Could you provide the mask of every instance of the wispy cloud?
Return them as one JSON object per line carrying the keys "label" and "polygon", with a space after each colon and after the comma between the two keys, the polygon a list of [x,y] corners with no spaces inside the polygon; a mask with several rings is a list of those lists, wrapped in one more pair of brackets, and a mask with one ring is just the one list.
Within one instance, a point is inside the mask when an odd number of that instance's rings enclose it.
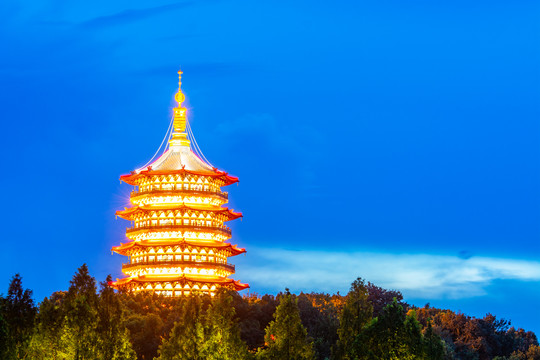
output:
{"label": "wispy cloud", "polygon": [[179,2],[177,3],[169,4],[150,8],[138,9],[128,9],[111,15],[101,16],[91,19],[82,23],[80,26],[92,28],[118,25],[141,20],[157,15],[182,8],[192,5],[192,2]]}
{"label": "wispy cloud", "polygon": [[288,287],[295,291],[305,291],[346,292],[354,278],[360,277],[386,288],[401,290],[408,299],[421,298],[462,298],[486,295],[486,287],[496,280],[540,281],[540,262],[523,260],[485,257],[472,257],[467,259],[457,256],[450,256],[419,254],[390,254],[370,252],[354,252],[294,251],[290,250],[257,248],[250,251],[250,256],[255,259],[258,265],[242,264],[242,280],[257,284],[264,284],[273,290],[278,291]]}

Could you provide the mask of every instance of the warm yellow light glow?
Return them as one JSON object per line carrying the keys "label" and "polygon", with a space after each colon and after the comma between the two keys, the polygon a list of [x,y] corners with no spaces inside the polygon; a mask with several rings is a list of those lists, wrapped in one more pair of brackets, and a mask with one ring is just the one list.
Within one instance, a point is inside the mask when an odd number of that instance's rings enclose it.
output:
{"label": "warm yellow light glow", "polygon": [[[179,89],[175,96],[178,106],[173,109],[173,129],[167,154],[174,153],[178,156],[163,170],[155,171],[154,163],[162,164],[157,160],[146,168],[121,177],[121,179],[135,187],[130,196],[131,208],[116,213],[131,223],[125,234],[132,241],[112,249],[118,253],[129,256],[129,262],[123,265],[122,270],[128,277],[119,280],[113,284],[131,291],[150,291],[169,296],[182,296],[194,292],[214,295],[218,288],[222,286],[238,290],[248,287],[227,277],[234,273],[234,265],[227,264],[228,257],[240,254],[246,250],[228,244],[232,232],[223,222],[242,216],[224,207],[228,200],[228,194],[220,189],[239,180],[217,170],[192,153],[186,131],[187,127],[187,109],[181,105],[186,98],[181,89],[181,71],[179,71]],[[191,170],[184,161],[185,155],[205,164],[204,170]]]}

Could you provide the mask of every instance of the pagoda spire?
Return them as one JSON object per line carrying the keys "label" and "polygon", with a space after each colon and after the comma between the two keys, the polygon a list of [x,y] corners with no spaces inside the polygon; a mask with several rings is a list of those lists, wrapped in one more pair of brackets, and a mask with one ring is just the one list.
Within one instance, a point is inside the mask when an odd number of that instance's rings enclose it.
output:
{"label": "pagoda spire", "polygon": [[175,96],[178,106],[173,109],[174,114],[173,127],[173,131],[171,139],[169,143],[170,148],[174,150],[178,149],[182,146],[190,147],[190,142],[187,137],[186,129],[187,121],[187,117],[186,115],[187,109],[181,105],[185,101],[185,96],[181,89],[182,80],[181,78],[183,73],[180,69],[178,72],[179,78],[179,87],[177,92]]}

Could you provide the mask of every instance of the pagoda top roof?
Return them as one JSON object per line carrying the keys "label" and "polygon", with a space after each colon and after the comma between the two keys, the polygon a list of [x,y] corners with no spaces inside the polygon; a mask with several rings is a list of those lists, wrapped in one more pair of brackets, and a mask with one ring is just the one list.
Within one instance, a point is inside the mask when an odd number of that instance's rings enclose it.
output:
{"label": "pagoda top roof", "polygon": [[189,171],[214,173],[215,168],[205,162],[196,155],[191,149],[189,145],[172,147],[171,147],[166,151],[157,159],[145,168],[136,170],[136,172],[141,172],[149,167],[155,171],[165,171],[185,169]]}
{"label": "pagoda top roof", "polygon": [[141,177],[157,175],[180,174],[190,174],[195,175],[216,177],[220,178],[228,185],[238,182],[238,178],[230,175],[213,167],[202,160],[194,153],[189,146],[176,146],[170,148],[166,151],[157,159],[149,165],[131,172],[130,174],[122,175],[120,179],[128,184],[135,185],[136,180]]}

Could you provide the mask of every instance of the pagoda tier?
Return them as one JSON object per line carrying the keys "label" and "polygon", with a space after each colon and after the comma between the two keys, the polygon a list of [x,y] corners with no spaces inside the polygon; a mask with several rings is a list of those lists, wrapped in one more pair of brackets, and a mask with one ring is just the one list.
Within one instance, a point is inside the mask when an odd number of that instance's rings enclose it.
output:
{"label": "pagoda tier", "polygon": [[223,223],[243,216],[223,206],[228,202],[228,194],[222,191],[220,187],[239,182],[237,178],[215,168],[193,152],[186,131],[186,109],[181,106],[184,96],[180,89],[175,97],[179,104],[174,110],[174,124],[168,148],[159,158],[149,165],[120,177],[121,180],[136,187],[130,196],[131,207],[118,211],[116,215],[131,222],[132,226],[127,229],[126,235],[131,241],[112,248],[114,252],[128,257],[130,261],[122,266],[122,271],[128,276],[111,284],[118,289],[129,291],[151,291],[170,296],[179,296],[197,292],[212,294],[221,286],[240,291],[249,286],[229,278],[235,271],[235,267],[227,262],[228,257],[245,253],[245,250],[227,242],[231,237],[231,230]]}
{"label": "pagoda tier", "polygon": [[161,253],[168,254],[182,254],[201,253],[201,250],[194,250],[197,249],[209,249],[209,255],[220,253],[221,254],[225,254],[226,257],[238,255],[246,252],[244,248],[239,248],[235,245],[223,242],[189,241],[184,239],[172,240],[166,239],[168,240],[152,240],[132,241],[127,243],[123,243],[119,246],[113,247],[112,250],[122,255],[129,256],[139,256],[146,252],[160,254],[160,249],[164,249]]}
{"label": "pagoda tier", "polygon": [[220,277],[213,277],[209,276],[199,277],[195,276],[175,275],[145,276],[144,275],[136,278],[128,278],[120,279],[115,283],[117,287],[130,291],[150,291],[169,296],[178,296],[203,293],[207,293],[214,294],[218,287],[223,287],[238,291],[248,288],[249,284],[244,284],[232,279]]}

